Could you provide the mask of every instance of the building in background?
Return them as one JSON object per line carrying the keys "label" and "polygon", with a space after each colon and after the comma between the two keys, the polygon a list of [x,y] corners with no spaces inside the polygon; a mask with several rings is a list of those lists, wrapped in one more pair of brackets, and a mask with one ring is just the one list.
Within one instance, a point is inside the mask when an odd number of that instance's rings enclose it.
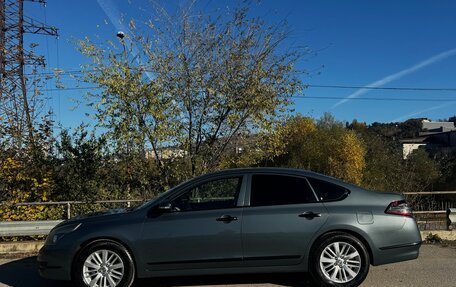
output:
{"label": "building in background", "polygon": [[453,122],[433,122],[423,118],[421,131],[419,132],[417,137],[399,140],[401,141],[403,149],[403,158],[407,159],[412,152],[417,149],[423,149],[432,156],[441,153],[448,153],[456,150],[456,128]]}

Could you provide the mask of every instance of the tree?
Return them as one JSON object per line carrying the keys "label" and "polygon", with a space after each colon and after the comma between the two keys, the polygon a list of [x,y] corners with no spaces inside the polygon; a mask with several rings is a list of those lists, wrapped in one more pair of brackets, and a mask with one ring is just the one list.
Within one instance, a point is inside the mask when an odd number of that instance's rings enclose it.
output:
{"label": "tree", "polygon": [[394,140],[395,139],[411,138],[416,137],[421,130],[422,126],[422,119],[409,119],[405,121],[397,123],[381,123],[375,122],[368,128],[383,136],[388,137]]}
{"label": "tree", "polygon": [[55,163],[55,169],[54,176],[56,199],[60,201],[77,200],[75,201],[84,200],[88,202],[101,199],[100,187],[104,181],[98,176],[103,163],[103,141],[97,139],[90,135],[85,131],[80,132],[83,127],[76,131],[71,136],[67,130],[63,130],[60,136],[60,140],[57,145],[58,156],[54,159]]}
{"label": "tree", "polygon": [[341,136],[339,145],[336,143],[334,155],[329,156],[329,166],[330,174],[334,176],[359,185],[362,181],[365,167],[365,148],[363,143],[355,133],[351,131],[347,131]]}
{"label": "tree", "polygon": [[287,143],[285,154],[277,158],[277,164],[282,166],[307,169],[333,176],[356,184],[360,184],[362,180],[365,166],[365,150],[364,145],[356,133],[343,127],[342,123],[338,122],[329,114],[325,114],[320,120],[316,122],[312,119],[299,116],[290,119],[287,123],[287,130],[285,142]]}
{"label": "tree", "polygon": [[[301,55],[300,50],[280,48],[287,36],[286,25],[267,26],[260,18],[248,18],[248,6],[240,6],[228,13],[220,12],[216,18],[185,9],[172,19],[165,12],[149,20],[147,28],[138,29],[134,21],[130,22],[131,33],[121,40],[122,48],[110,43],[107,47],[96,45],[87,38],[79,42],[80,52],[92,59],[92,64],[85,66],[85,81],[97,84],[101,89],[89,94],[89,99],[97,110],[96,116],[118,149],[147,153],[150,148],[155,163],[166,186],[172,182],[173,173],[170,162],[179,163],[184,178],[218,168],[235,141],[253,156],[259,154],[264,157],[278,154],[281,150],[277,136],[272,136],[279,125],[292,95],[300,91],[302,84],[294,67],[295,62]],[[250,140],[252,134],[258,137],[255,141]],[[260,149],[257,140],[268,141],[260,143]]]}
{"label": "tree", "polygon": [[362,185],[369,189],[384,191],[404,192],[429,190],[432,184],[439,177],[439,167],[438,163],[428,156],[424,150],[415,150],[407,160],[403,159],[402,147],[397,139],[395,140],[388,136],[385,136],[384,131],[378,129],[378,124],[373,125],[366,127],[353,126],[353,130],[358,134],[365,144],[366,150],[366,163]]}
{"label": "tree", "polygon": [[53,170],[52,159],[54,138],[52,134],[52,122],[48,117],[44,117],[34,132],[34,148],[28,149],[25,153],[15,145],[13,145],[8,141],[0,143],[0,220],[33,220],[53,218],[59,218],[60,214],[59,209],[51,206],[16,206],[15,203],[38,201],[42,202],[50,200],[53,196],[53,190],[54,182],[52,176]]}

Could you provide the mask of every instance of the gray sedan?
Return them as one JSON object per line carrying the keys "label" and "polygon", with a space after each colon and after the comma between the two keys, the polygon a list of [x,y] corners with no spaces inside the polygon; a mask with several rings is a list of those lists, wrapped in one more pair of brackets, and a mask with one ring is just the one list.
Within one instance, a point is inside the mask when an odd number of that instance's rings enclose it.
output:
{"label": "gray sedan", "polygon": [[45,278],[65,280],[71,280],[79,286],[131,286],[136,278],[189,275],[284,272],[309,272],[319,284],[326,286],[358,286],[366,277],[370,266],[414,259],[418,257],[421,240],[420,234],[410,208],[400,194],[372,192],[320,174],[300,170],[260,168],[227,170],[195,178],[132,210],[113,210],[105,213],[71,219],[60,224],[52,230],[38,256],[40,274]]}

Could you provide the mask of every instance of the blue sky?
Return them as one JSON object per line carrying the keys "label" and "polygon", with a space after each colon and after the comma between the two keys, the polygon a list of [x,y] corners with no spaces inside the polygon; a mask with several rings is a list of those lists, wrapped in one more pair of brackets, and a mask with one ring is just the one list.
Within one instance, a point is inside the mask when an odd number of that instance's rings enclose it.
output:
{"label": "blue sky", "polygon": [[[436,88],[456,88],[456,1],[423,1],[417,0],[387,1],[324,1],[262,0],[257,5],[254,1],[252,13],[265,18],[268,23],[275,23],[286,18],[293,32],[285,44],[310,46],[317,53],[306,57],[297,64],[299,68],[310,72],[310,76],[303,76],[303,82],[310,85],[325,85]],[[27,42],[38,42],[40,46],[38,51],[47,58],[47,71],[57,68],[68,70],[77,70],[89,60],[77,53],[74,41],[87,36],[91,38],[100,37],[95,41],[116,40],[115,35],[119,29],[118,18],[121,13],[127,18],[146,18],[151,8],[149,0],[48,0],[46,8],[36,3],[25,2],[25,14],[59,28],[60,38],[27,36]],[[338,120],[349,121],[355,118],[359,121],[374,122],[402,121],[412,117],[447,118],[456,114],[456,92],[440,91],[361,90],[353,89],[335,89],[310,87],[304,91],[304,98],[296,98],[294,108],[301,114],[319,117],[325,112],[331,112]],[[89,121],[85,115],[90,110],[83,104],[83,90],[68,90],[54,91],[54,83],[47,83],[47,106],[54,110],[55,120],[65,127],[73,127],[84,121]],[[219,0],[197,1],[197,6],[211,13],[215,7],[223,8],[237,1]],[[376,98],[441,99],[433,102],[403,101],[366,101],[359,98]],[[158,1],[172,12],[182,1]],[[76,87],[77,83],[65,75],[63,82],[68,87]],[[338,99],[316,99],[312,97],[358,98],[353,100],[342,101]],[[82,103],[76,106],[75,100]]]}

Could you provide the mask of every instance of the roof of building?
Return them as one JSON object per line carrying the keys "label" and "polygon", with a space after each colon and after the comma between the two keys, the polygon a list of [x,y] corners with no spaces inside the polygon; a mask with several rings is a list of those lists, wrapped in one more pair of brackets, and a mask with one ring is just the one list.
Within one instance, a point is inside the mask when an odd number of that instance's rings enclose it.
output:
{"label": "roof of building", "polygon": [[418,137],[414,138],[410,138],[398,140],[402,143],[425,143],[432,139],[430,138],[436,138],[435,136],[443,135],[447,135],[451,134],[456,133],[456,128],[455,130],[439,132],[420,132]]}
{"label": "roof of building", "polygon": [[454,122],[434,122],[422,120],[422,130],[425,131],[431,131],[442,132],[456,130],[456,128]]}

